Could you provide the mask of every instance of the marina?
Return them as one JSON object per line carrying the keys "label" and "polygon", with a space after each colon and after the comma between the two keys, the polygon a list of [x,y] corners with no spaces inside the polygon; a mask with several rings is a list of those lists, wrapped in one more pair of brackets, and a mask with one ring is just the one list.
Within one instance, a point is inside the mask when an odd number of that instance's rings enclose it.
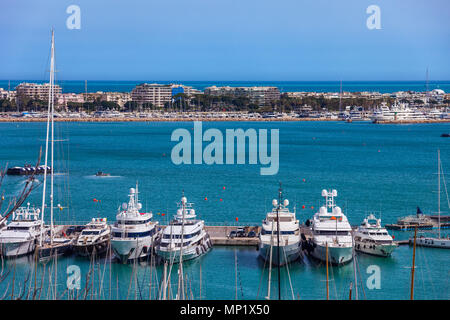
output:
{"label": "marina", "polygon": [[[197,219],[203,220],[213,246],[207,254],[183,263],[183,268],[193,282],[192,286],[199,290],[200,264],[203,282],[208,281],[209,289],[202,285],[202,296],[215,299],[235,297],[235,264],[242,279],[242,294],[238,292],[240,298],[256,298],[261,277],[267,282],[267,265],[260,257],[260,236],[264,218],[276,190],[277,182],[267,186],[257,183],[262,195],[253,194],[254,182],[249,185],[241,185],[241,177],[216,175],[214,180],[206,180],[193,188],[192,179],[201,179],[210,172],[206,164],[186,176],[178,174],[180,167],[164,164],[168,159],[162,153],[152,155],[153,168],[143,171],[144,164],[131,157],[124,163],[124,152],[111,150],[112,142],[127,141],[129,150],[133,152],[144,145],[151,150],[166,150],[164,139],[157,138],[150,144],[144,140],[134,141],[126,139],[129,128],[98,127],[85,127],[68,123],[72,144],[79,145],[77,155],[71,157],[71,192],[64,191],[68,174],[55,175],[54,238],[67,238],[74,249],[77,238],[92,219],[106,219],[109,227],[114,227],[117,212],[124,211],[122,202],[129,188],[138,182],[139,201],[146,212],[152,211],[152,221],[157,223],[156,234],[167,228],[176,210],[176,203],[182,189],[189,190],[190,198],[195,204]],[[435,150],[431,150],[432,156],[428,157],[412,144],[412,154],[421,155],[409,161],[424,168],[428,175],[414,175],[407,166],[400,170],[395,166],[387,177],[377,171],[377,165],[369,169],[358,169],[357,162],[353,161],[350,171],[339,171],[346,167],[340,159],[331,157],[336,163],[322,173],[315,171],[314,153],[304,153],[299,149],[297,154],[305,159],[306,166],[301,176],[293,177],[283,174],[284,170],[298,168],[295,162],[282,164],[283,198],[289,198],[291,212],[295,211],[303,244],[312,239],[312,229],[305,224],[323,205],[316,195],[325,182],[335,186],[337,182],[327,176],[331,170],[340,177],[350,172],[355,177],[366,177],[366,170],[375,178],[369,181],[375,189],[385,184],[382,202],[371,198],[371,190],[360,190],[357,198],[347,183],[340,183],[344,190],[340,192],[340,203],[354,231],[368,214],[367,208],[372,208],[377,219],[381,214],[386,225],[392,224],[416,211],[419,205],[426,221],[431,221],[434,229],[418,231],[417,240],[431,235],[426,232],[434,232],[440,217],[443,231],[449,216],[442,211],[440,216],[435,213],[436,199],[432,192],[436,187],[433,162]],[[304,143],[323,151],[321,145],[330,140],[351,141],[350,152],[354,157],[366,157],[361,152],[373,155],[383,169],[390,168],[389,162],[384,162],[379,155],[387,154],[401,164],[403,155],[395,147],[382,146],[387,137],[358,131],[364,123],[356,124],[351,135],[347,135],[340,122],[307,124],[315,128],[305,137],[295,136],[295,129],[288,122],[281,127],[290,134],[280,136],[283,144],[298,139]],[[74,250],[38,263],[38,271],[44,265],[51,266],[56,260],[61,272],[57,278],[65,281],[64,268],[74,263],[82,268],[83,277],[87,276],[92,268],[92,258],[102,266],[111,264],[112,276],[119,277],[119,299],[126,299],[130,278],[137,277],[149,285],[149,270],[161,280],[165,264],[151,254],[137,262],[122,263],[116,259],[107,259],[115,255],[111,245],[102,255],[80,255]],[[402,279],[403,266],[409,264],[413,246],[411,231],[392,230],[393,240],[398,246],[389,257],[379,257],[357,252],[356,257],[365,278],[365,268],[372,264],[379,264],[385,277],[395,277],[404,283],[404,294],[384,282],[383,292],[395,299],[407,296],[408,279]],[[289,263],[289,272],[294,292],[299,292],[302,298],[319,299],[325,298],[323,282],[325,275],[325,265],[303,250],[302,257]],[[429,286],[441,287],[440,294],[416,288],[418,298],[447,298],[446,281],[439,284],[437,277],[445,273],[437,263],[446,259],[446,250],[417,246],[418,262],[430,276],[416,275]],[[330,283],[330,297],[344,299],[343,295],[334,293],[334,284],[337,292],[347,291],[352,277],[353,260],[341,266],[329,266],[329,272],[333,271],[334,283]],[[141,124],[133,128],[134,133],[139,132],[154,136],[161,131],[170,136],[172,126],[168,123],[154,127]],[[93,139],[84,137],[87,131],[91,137],[103,137],[103,150],[86,165],[81,161],[97,142]],[[15,260],[23,271],[33,267],[33,253],[21,257],[5,259],[5,263],[12,270]],[[3,187],[7,190],[19,190],[27,177],[5,176]],[[412,131],[416,139],[440,139],[435,133],[441,130],[438,124],[431,132],[419,127]],[[26,132],[18,133],[23,128],[7,126],[17,136],[42,135],[43,126],[38,125],[34,128],[28,128]],[[395,179],[395,185],[406,188],[415,197],[399,203],[397,189],[388,187]],[[153,180],[152,176],[162,168],[175,175],[178,183],[174,184],[172,178]],[[403,136],[401,144],[409,145],[411,130],[398,127],[396,139]],[[30,194],[28,202],[37,204],[42,201],[41,187]],[[422,183],[403,185],[398,175],[410,175]],[[96,176],[99,160],[112,176],[102,177]],[[241,174],[249,181],[253,181],[254,171],[249,164]],[[337,138],[317,133],[322,126],[337,133]],[[288,280],[286,266],[282,266],[281,277],[285,287]],[[366,292],[368,298],[384,297],[377,291]],[[117,285],[111,279],[112,297],[117,296]],[[47,207],[45,229],[51,229]],[[153,286],[152,298],[157,297],[157,287]],[[282,293],[282,297],[291,299],[293,294]],[[134,298],[134,283],[128,298]],[[223,289],[222,281],[229,281],[230,285]],[[448,152],[445,146],[439,145],[443,154]],[[33,157],[30,153],[20,156],[24,159]],[[12,155],[3,151],[4,159]],[[272,281],[276,281],[276,265]],[[64,168],[59,160],[55,166]],[[103,154],[113,154],[106,160]],[[359,198],[366,199],[363,207]],[[175,263],[171,272],[176,272],[177,268]],[[319,283],[314,287],[310,287],[310,283]],[[225,128],[226,124],[214,123]],[[159,191],[163,184],[165,192]]]}

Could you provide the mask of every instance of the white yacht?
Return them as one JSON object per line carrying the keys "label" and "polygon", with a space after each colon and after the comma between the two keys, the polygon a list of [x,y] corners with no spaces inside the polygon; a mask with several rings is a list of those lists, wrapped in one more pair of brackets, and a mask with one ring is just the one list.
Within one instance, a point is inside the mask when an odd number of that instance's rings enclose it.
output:
{"label": "white yacht", "polygon": [[335,205],[334,198],[337,197],[337,190],[328,191],[324,189],[321,195],[326,199],[326,203],[319,210],[314,216],[311,223],[312,237],[309,241],[308,250],[311,255],[315,258],[325,262],[327,258],[326,252],[328,251],[328,262],[332,264],[339,265],[344,264],[352,260],[352,255],[353,245],[351,232],[352,230],[347,218],[342,212],[341,208]]}
{"label": "white yacht", "polygon": [[364,121],[366,118],[364,110],[365,109],[361,106],[351,106],[350,109],[348,119],[350,119],[352,121]]}
{"label": "white yacht", "polygon": [[301,238],[299,225],[299,221],[296,219],[295,212],[290,212],[288,208],[289,203],[288,199],[282,200],[282,191],[280,187],[279,194],[279,200],[274,199],[272,202],[273,207],[271,212],[267,213],[266,217],[263,221],[260,235],[259,256],[275,265],[283,265],[299,258],[301,251]]}
{"label": "white yacht", "polygon": [[396,102],[389,108],[385,102],[383,102],[380,107],[374,110],[371,120],[374,122],[383,121],[398,121],[421,120],[426,120],[426,115],[416,109],[409,108],[407,104],[402,103],[398,104]]}
{"label": "white yacht", "polygon": [[100,255],[106,252],[109,244],[111,231],[106,218],[93,218],[86,226],[82,231],[73,245],[73,248],[76,253],[82,256],[88,256],[94,253],[96,255]]}
{"label": "white yacht", "polygon": [[381,227],[381,219],[377,219],[372,213],[369,216],[365,218],[363,222],[354,233],[354,240],[355,250],[369,254],[386,257],[390,256],[394,249],[398,246],[385,228]]}
{"label": "white yacht", "polygon": [[208,252],[212,248],[212,243],[209,236],[204,227],[204,221],[196,219],[196,213],[192,206],[193,204],[187,202],[187,198],[183,196],[180,203],[178,205],[177,213],[174,218],[167,227],[163,230],[161,240],[158,249],[158,255],[170,262],[176,263],[180,262],[180,257],[184,261],[196,258]]}
{"label": "white yacht", "polygon": [[12,215],[12,220],[0,233],[0,240],[1,252],[4,257],[15,257],[25,255],[31,253],[35,250],[36,242],[40,236],[41,230],[40,209],[30,208],[30,204],[28,202],[27,207],[19,207]]}
{"label": "white yacht", "polygon": [[126,263],[127,261],[146,257],[151,254],[154,243],[157,236],[157,226],[158,222],[152,222],[152,213],[141,213],[142,205],[139,201],[138,196],[138,185],[136,189],[130,188],[129,203],[122,203],[122,208],[117,209],[119,212],[116,217],[116,223],[112,226],[111,246],[116,256],[122,263]]}

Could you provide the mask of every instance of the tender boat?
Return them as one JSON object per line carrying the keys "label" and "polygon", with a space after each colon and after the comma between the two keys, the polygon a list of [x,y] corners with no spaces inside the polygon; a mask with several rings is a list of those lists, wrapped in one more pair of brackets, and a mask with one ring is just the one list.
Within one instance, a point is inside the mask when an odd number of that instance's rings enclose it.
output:
{"label": "tender boat", "polygon": [[283,265],[299,258],[301,254],[301,238],[299,225],[299,221],[296,219],[295,212],[290,212],[288,208],[289,203],[288,199],[283,200],[281,186],[279,192],[279,200],[274,199],[272,202],[273,207],[271,212],[267,213],[266,217],[263,221],[260,236],[259,255],[261,258],[270,262],[274,265]]}
{"label": "tender boat", "polygon": [[337,197],[337,190],[328,191],[323,189],[322,194],[326,201],[324,206],[320,207],[319,211],[314,216],[311,223],[311,227],[313,235],[307,245],[308,251],[312,257],[324,262],[327,260],[327,250],[328,252],[328,262],[337,265],[342,265],[352,260],[353,241],[351,233],[352,229],[346,217],[342,212],[341,208],[335,205],[334,197]]}
{"label": "tender boat", "polygon": [[110,175],[109,173],[105,173],[101,171],[98,171],[96,174],[96,176],[101,177],[110,176]]}
{"label": "tender boat", "polygon": [[387,257],[391,255],[391,254],[398,245],[394,241],[392,237],[385,228],[381,227],[381,219],[377,219],[372,213],[369,216],[365,218],[363,222],[354,233],[354,240],[355,250],[361,252],[378,256]]}
{"label": "tender boat", "polygon": [[16,257],[26,255],[32,253],[35,249],[37,239],[39,239],[41,231],[40,209],[32,208],[28,202],[27,207],[19,207],[12,215],[12,221],[4,228],[0,232],[0,240],[1,252],[4,257]]}
{"label": "tender boat", "polygon": [[170,224],[163,230],[161,240],[158,249],[158,255],[168,262],[179,263],[181,258],[184,262],[185,261],[197,258],[208,252],[212,247],[212,243],[209,236],[204,227],[204,221],[196,219],[196,213],[193,207],[193,203],[188,203],[187,198],[183,196],[178,204],[177,212]]}
{"label": "tender boat", "polygon": [[116,222],[112,227],[111,246],[116,257],[123,263],[136,259],[148,257],[151,253],[158,235],[157,228],[158,222],[152,222],[152,212],[141,213],[142,205],[139,201],[138,196],[138,187],[136,184],[136,189],[130,188],[129,203],[122,203],[122,209],[119,208],[116,218]]}
{"label": "tender boat", "polygon": [[107,218],[93,218],[92,221],[87,224],[86,227],[82,230],[73,246],[74,251],[79,255],[84,256],[89,256],[93,254],[97,255],[101,255],[105,253],[108,249],[110,238],[111,231],[109,226],[107,224]]}

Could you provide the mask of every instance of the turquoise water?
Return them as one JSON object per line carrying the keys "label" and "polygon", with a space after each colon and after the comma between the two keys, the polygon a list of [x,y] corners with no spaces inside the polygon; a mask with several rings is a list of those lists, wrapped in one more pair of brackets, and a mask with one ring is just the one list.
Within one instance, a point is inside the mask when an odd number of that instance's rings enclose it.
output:
{"label": "turquoise water", "polygon": [[[275,86],[279,88],[281,92],[310,91],[319,92],[340,92],[340,81],[182,81],[181,83],[195,88],[201,90],[213,85],[220,86]],[[426,91],[426,82],[425,81],[343,81],[342,86],[343,90],[352,92],[371,91],[386,93],[410,90],[420,92]],[[88,92],[109,91],[130,92],[136,85],[144,82],[153,83],[174,83],[174,81],[161,81],[152,79],[143,81],[102,81],[96,80],[87,82],[87,88]],[[65,80],[56,81],[62,88],[63,92],[70,92],[81,93],[85,92],[85,81]],[[450,81],[429,81],[429,90],[440,88],[446,92],[450,92]],[[35,82],[40,83],[49,81],[29,80],[12,80],[10,83],[11,88],[15,88],[19,84],[23,82]],[[8,80],[0,80],[0,87],[8,89]]]}
{"label": "turquoise water", "polygon": [[[437,210],[437,148],[441,150],[444,171],[449,171],[450,147],[448,139],[440,138],[440,134],[450,130],[449,124],[391,125],[374,125],[370,123],[318,122],[213,122],[203,123],[203,128],[234,129],[239,128],[280,129],[280,170],[276,176],[260,176],[260,165],[173,165],[169,154],[175,143],[170,141],[170,134],[177,128],[186,128],[192,132],[193,123],[143,123],[56,123],[57,132],[65,141],[57,142],[56,157],[63,160],[56,163],[55,170],[63,174],[55,176],[56,201],[65,208],[54,217],[58,222],[73,221],[85,222],[94,216],[104,216],[113,222],[118,206],[127,199],[128,189],[139,182],[140,196],[144,209],[153,211],[155,219],[165,225],[168,217],[174,214],[183,189],[189,201],[194,202],[197,213],[208,224],[223,223],[234,224],[237,217],[240,224],[260,223],[270,208],[272,198],[276,197],[279,181],[283,182],[284,194],[296,208],[298,218],[302,222],[311,217],[322,202],[320,193],[323,188],[334,188],[338,190],[337,204],[341,206],[353,225],[359,224],[367,213],[372,212],[382,216],[383,224],[394,222],[401,216],[414,213],[418,205],[427,214]],[[235,249],[238,263],[238,299],[263,298],[267,293],[267,268],[262,276],[263,264],[257,257],[258,253],[255,248],[231,248],[215,247],[208,255],[185,266],[195,298],[199,296],[200,264],[202,271],[202,297],[212,299],[234,299],[236,294],[235,275]],[[360,280],[367,299],[408,299],[409,295],[412,252],[410,246],[400,246],[389,259],[358,254]],[[44,144],[45,123],[1,123],[0,128],[0,165],[22,165],[35,160],[40,146]],[[448,258],[449,252],[441,249],[418,248],[416,258],[416,299],[450,299]],[[295,297],[302,299],[324,299],[326,272],[324,266],[305,258],[292,264],[289,270]],[[111,269],[111,297],[125,299],[130,286],[129,298],[149,298],[150,268],[145,265],[138,265],[138,286],[130,278],[134,267],[112,264]],[[330,269],[330,298],[335,299],[346,299],[353,276],[353,263],[346,266]],[[89,260],[71,257],[58,260],[58,292],[62,293],[65,287],[67,265],[78,264],[82,271],[82,287],[90,264]],[[381,289],[369,289],[365,284],[370,275],[365,271],[370,264],[379,266],[381,273]],[[17,195],[25,179],[18,177],[7,177],[2,188]],[[27,270],[32,270],[32,263],[23,258],[15,262],[9,260],[7,265],[18,270],[18,277],[25,277]],[[282,269],[282,291],[284,299],[291,297],[287,272]],[[28,200],[39,205],[41,191],[37,189]],[[105,275],[104,294],[109,297],[109,271]],[[272,278],[272,298],[276,298],[277,286],[275,272]],[[94,176],[100,170],[110,173],[112,177],[100,178]],[[397,239],[410,237],[410,232],[395,232]],[[108,270],[110,264],[99,261],[101,270]],[[0,283],[0,296],[6,289],[6,280]],[[444,193],[441,206],[449,214]],[[158,279],[162,268],[157,267]],[[152,285],[157,280],[153,273]],[[360,298],[364,294],[360,286]],[[164,217],[157,213],[167,213]]]}

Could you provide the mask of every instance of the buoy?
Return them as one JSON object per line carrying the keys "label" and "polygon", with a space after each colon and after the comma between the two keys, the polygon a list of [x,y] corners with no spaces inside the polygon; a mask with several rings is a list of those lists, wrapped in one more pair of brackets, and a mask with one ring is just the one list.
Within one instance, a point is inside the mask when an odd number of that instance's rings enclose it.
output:
{"label": "buoy", "polygon": [[223,201],[222,197],[221,199],[220,197],[220,201]]}
{"label": "buoy", "polygon": [[227,187],[223,186],[223,190],[227,189],[225,188]]}
{"label": "buoy", "polygon": [[307,181],[305,180],[307,179],[303,178],[303,182]]}
{"label": "buoy", "polygon": [[207,197],[205,197],[204,200],[207,201]]}
{"label": "buoy", "polygon": [[305,209],[305,205],[302,205],[302,209]]}
{"label": "buoy", "polygon": [[311,206],[311,209],[314,209],[314,206]]}
{"label": "buoy", "polygon": [[235,220],[238,221],[238,217],[236,217]]}

